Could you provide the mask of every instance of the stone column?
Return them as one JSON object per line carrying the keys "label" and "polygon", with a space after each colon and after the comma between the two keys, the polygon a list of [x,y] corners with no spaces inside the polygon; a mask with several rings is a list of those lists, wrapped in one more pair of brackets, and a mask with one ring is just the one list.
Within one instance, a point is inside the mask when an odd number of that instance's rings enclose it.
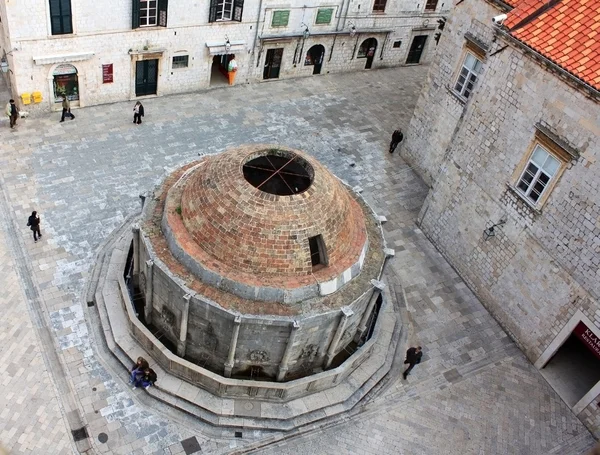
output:
{"label": "stone column", "polygon": [[367,327],[367,324],[372,313],[376,302],[381,293],[385,287],[385,284],[378,280],[372,279],[371,283],[373,286],[373,292],[363,314],[356,333],[354,337],[354,340],[357,344],[365,332]]}
{"label": "stone column", "polygon": [[286,348],[279,366],[279,368],[276,380],[282,382],[288,370],[288,366],[289,360],[292,350],[294,341],[299,327],[299,323],[297,321],[293,321],[287,343]]}
{"label": "stone column", "polygon": [[154,263],[151,259],[146,262],[146,278],[145,295],[144,318],[146,325],[151,324],[152,320],[153,300],[153,285]]}
{"label": "stone column", "polygon": [[184,302],[182,310],[182,313],[179,339],[177,345],[177,355],[182,358],[185,356],[186,348],[186,344],[188,325],[189,308],[190,302],[192,296],[190,294],[186,294],[183,298]]}
{"label": "stone column", "polygon": [[132,281],[135,286],[139,286],[140,261],[141,254],[140,253],[140,228],[138,224],[134,224],[132,227],[133,237],[133,259],[134,263]]}
{"label": "stone column", "polygon": [[337,348],[345,329],[349,318],[354,314],[352,310],[347,307],[343,307],[341,310],[342,313],[336,332],[325,357],[325,361],[324,368],[328,368],[331,364],[336,352]]}
{"label": "stone column", "polygon": [[237,315],[234,321],[234,325],[227,362],[226,361],[224,368],[224,377],[231,377],[232,371],[234,364],[235,359],[235,355],[241,322],[241,317]]}

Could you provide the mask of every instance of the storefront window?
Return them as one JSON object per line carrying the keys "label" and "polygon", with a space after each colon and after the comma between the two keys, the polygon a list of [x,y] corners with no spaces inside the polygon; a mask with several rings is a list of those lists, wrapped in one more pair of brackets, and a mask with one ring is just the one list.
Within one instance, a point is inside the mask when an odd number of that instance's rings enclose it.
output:
{"label": "storefront window", "polygon": [[67,64],[61,64],[53,71],[54,81],[54,92],[55,102],[59,103],[62,102],[62,97],[66,96],[70,101],[79,100],[78,79],[77,70],[73,65]]}

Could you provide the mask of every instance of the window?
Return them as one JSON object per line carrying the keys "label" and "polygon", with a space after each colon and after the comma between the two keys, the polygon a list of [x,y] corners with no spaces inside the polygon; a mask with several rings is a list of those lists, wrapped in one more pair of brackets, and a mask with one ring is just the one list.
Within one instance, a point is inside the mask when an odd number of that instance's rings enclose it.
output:
{"label": "window", "polygon": [[401,40],[398,40],[393,42],[393,48],[400,48],[401,46],[401,42],[402,44]]}
{"label": "window", "polygon": [[167,27],[167,18],[168,0],[133,0],[132,23],[132,28],[135,29],[142,27],[151,27],[156,26]]}
{"label": "window", "polygon": [[387,0],[376,0],[374,1],[373,10],[375,12],[383,12],[385,11],[386,3]]}
{"label": "window", "polygon": [[438,0],[428,0],[426,1],[425,10],[428,11],[435,11],[437,7]]}
{"label": "window", "polygon": [[185,68],[189,67],[188,66],[189,57],[188,55],[185,55],[181,56],[174,56],[172,60],[172,69]]}
{"label": "window", "polygon": [[235,21],[240,22],[242,21],[243,5],[243,0],[211,0],[209,14],[209,22],[226,21]]}
{"label": "window", "polygon": [[333,8],[328,8],[324,9],[318,9],[315,24],[320,25],[326,24],[330,24],[331,22],[332,17],[333,13]]}
{"label": "window", "polygon": [[540,197],[543,195],[552,179],[556,176],[561,164],[559,160],[552,155],[540,145],[536,144],[532,154],[525,168],[518,181],[517,188],[522,194],[527,199],[535,205],[540,201]]}
{"label": "window", "polygon": [[321,235],[317,235],[309,238],[309,244],[311,260],[311,264],[314,271],[321,269],[327,265],[327,260],[324,243],[323,239]]}
{"label": "window", "polygon": [[286,10],[282,11],[274,11],[272,15],[272,20],[271,27],[284,27],[288,25],[289,18],[290,12],[289,10]]}
{"label": "window", "polygon": [[72,25],[71,6],[70,0],[50,0],[49,4],[50,6],[51,30],[52,35],[71,34],[73,33]]}
{"label": "window", "polygon": [[482,66],[482,62],[471,53],[467,52],[460,72],[454,88],[458,95],[466,99],[469,97],[472,91],[476,80]]}

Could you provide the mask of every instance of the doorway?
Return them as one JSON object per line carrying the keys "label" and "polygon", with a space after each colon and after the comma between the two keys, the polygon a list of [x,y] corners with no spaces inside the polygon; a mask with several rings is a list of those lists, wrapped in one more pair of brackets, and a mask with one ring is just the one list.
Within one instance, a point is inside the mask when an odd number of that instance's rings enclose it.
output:
{"label": "doorway", "polygon": [[365,40],[364,40],[359,49],[358,53],[357,58],[366,58],[365,69],[370,69],[372,66],[378,44],[376,38],[370,38]]}
{"label": "doorway", "polygon": [[314,45],[307,52],[304,65],[307,66],[313,65],[313,75],[320,74],[322,66],[325,50],[324,46],[320,45]]}
{"label": "doorway", "polygon": [[579,324],[559,349],[554,354],[541,370],[542,375],[568,405],[572,408],[600,381],[600,359],[591,348],[590,343],[591,339],[597,340],[594,335],[586,336],[584,331],[588,328],[582,323]]}
{"label": "doorway", "polygon": [[136,96],[154,95],[157,91],[158,59],[153,59],[149,60],[136,61]]}
{"label": "doorway", "polygon": [[275,49],[268,49],[266,55],[264,68],[263,75],[263,79],[271,79],[278,78],[279,76],[283,52],[283,48],[277,48]]}
{"label": "doorway", "polygon": [[424,50],[425,44],[429,35],[419,35],[414,37],[407,57],[406,64],[416,64],[420,63],[420,59]]}
{"label": "doorway", "polygon": [[228,65],[230,58],[229,54],[214,55],[211,67],[211,71],[210,86],[224,86],[228,85]]}

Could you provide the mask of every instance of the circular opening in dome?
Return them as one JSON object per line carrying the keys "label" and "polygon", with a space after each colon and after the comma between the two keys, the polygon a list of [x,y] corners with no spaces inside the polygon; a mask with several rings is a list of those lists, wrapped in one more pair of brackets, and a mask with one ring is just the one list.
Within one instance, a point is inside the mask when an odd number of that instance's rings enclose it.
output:
{"label": "circular opening in dome", "polygon": [[299,156],[291,152],[282,150],[272,149],[263,154],[253,158],[246,162],[243,166],[243,173],[246,181],[256,188],[267,193],[282,196],[287,196],[304,192],[309,188],[312,182],[314,174],[312,166],[305,160]]}

